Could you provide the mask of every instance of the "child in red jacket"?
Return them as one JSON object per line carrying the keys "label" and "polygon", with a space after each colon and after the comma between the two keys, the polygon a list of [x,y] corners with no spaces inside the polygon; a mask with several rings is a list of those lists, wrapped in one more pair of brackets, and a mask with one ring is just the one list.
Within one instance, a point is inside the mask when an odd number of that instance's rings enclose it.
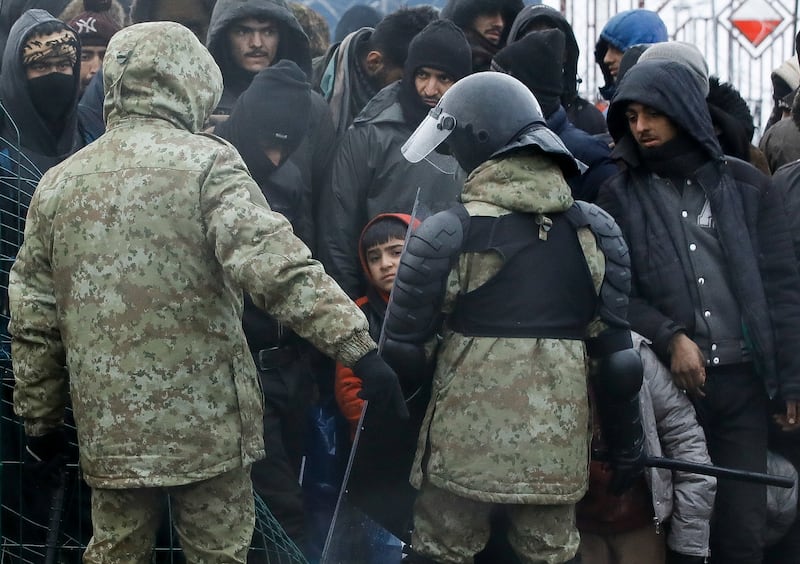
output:
{"label": "child in red jacket", "polygon": [[[408,214],[388,213],[378,215],[369,222],[362,231],[359,241],[359,258],[369,285],[366,295],[359,298],[356,302],[365,314],[369,322],[371,337],[379,342],[384,316],[396,273],[411,218]],[[340,409],[350,425],[352,439],[357,428],[364,401],[357,396],[361,388],[361,380],[356,377],[350,368],[337,364],[335,384],[335,396]]]}

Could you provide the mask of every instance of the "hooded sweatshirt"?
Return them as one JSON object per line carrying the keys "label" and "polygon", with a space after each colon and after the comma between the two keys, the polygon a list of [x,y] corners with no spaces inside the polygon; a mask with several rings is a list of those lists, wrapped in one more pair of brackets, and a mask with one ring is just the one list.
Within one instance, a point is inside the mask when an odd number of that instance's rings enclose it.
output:
{"label": "hooded sweatshirt", "polygon": [[519,40],[527,34],[535,25],[540,24],[560,30],[565,35],[565,54],[563,66],[563,89],[561,93],[561,104],[565,109],[570,122],[578,128],[583,130],[592,135],[607,134],[607,129],[604,116],[593,104],[578,95],[578,85],[580,81],[578,74],[578,65],[580,50],[571,25],[560,12],[548,6],[539,4],[527,6],[519,12],[510,29],[507,41],[509,45]]}
{"label": "hooded sweatshirt", "polygon": [[44,10],[50,14],[60,14],[70,0],[3,0],[0,4],[0,52],[4,51],[9,38],[10,30],[15,23],[27,10],[34,9]]}
{"label": "hooded sweatshirt", "polygon": [[222,71],[225,87],[222,99],[215,113],[227,114],[238,96],[248,87],[256,73],[250,72],[240,69],[230,54],[227,31],[231,24],[237,20],[253,17],[275,20],[280,24],[280,40],[277,53],[273,62],[286,58],[296,63],[307,75],[311,77],[311,59],[308,39],[299,23],[284,0],[218,0],[212,14],[206,45]]}
{"label": "hooded sweatshirt", "polygon": [[[225,86],[222,98],[213,114],[227,115],[238,97],[250,84],[256,74],[240,69],[231,58],[226,30],[234,21],[250,17],[267,18],[277,21],[280,26],[280,40],[274,63],[284,59],[292,60],[310,79],[311,75],[311,59],[308,39],[287,4],[282,0],[219,0],[214,8],[206,44],[222,71]],[[300,145],[290,158],[288,165],[293,165],[299,173],[305,194],[304,199],[313,211],[319,199],[319,193],[327,182],[335,146],[336,132],[328,105],[318,93],[312,91],[309,118],[310,126]],[[291,172],[292,166],[284,166],[278,174],[284,176]],[[316,236],[313,232],[308,235],[308,241],[314,241]],[[298,182],[293,177],[289,182]]]}
{"label": "hooded sweatshirt", "polygon": [[[366,294],[356,300],[356,304],[360,307],[365,314],[369,323],[371,337],[378,343],[380,337],[387,305],[389,300],[389,294],[377,288],[371,279],[362,243],[366,231],[375,223],[386,218],[393,218],[403,223],[408,227],[411,223],[411,216],[407,214],[393,213],[386,213],[378,215],[367,223],[361,233],[358,243],[358,257],[368,284]],[[349,422],[351,431],[351,438],[354,436],[360,417],[364,401],[356,395],[362,388],[362,383],[349,368],[337,363],[335,381],[335,394],[337,403],[342,413]],[[419,220],[415,220],[415,225],[419,225]]]}
{"label": "hooded sweatshirt", "polygon": [[[23,46],[36,27],[49,22],[59,22],[65,30],[70,28],[43,10],[28,10],[12,27],[3,57],[3,72],[0,78],[0,98],[7,114],[0,115],[0,165],[2,176],[11,178],[0,183],[0,225],[5,232],[0,246],[3,257],[2,278],[4,287],[10,265],[5,260],[13,260],[22,237],[27,209],[36,186],[42,174],[80,148],[84,143],[79,131],[76,111],[80,77],[80,45],[73,68],[73,99],[70,107],[62,120],[60,133],[56,134],[37,110],[32,101],[22,57]],[[14,181],[18,176],[21,182]]]}
{"label": "hooded sweatshirt", "polygon": [[[441,18],[451,21],[463,30],[472,49],[472,72],[478,72],[488,70],[493,56],[506,44],[511,24],[523,8],[524,4],[521,0],[449,0],[441,12]],[[473,29],[472,25],[475,18],[480,15],[498,13],[503,14],[504,28],[497,46],[490,42]]]}
{"label": "hooded sweatshirt", "polygon": [[[799,326],[800,288],[793,249],[780,199],[770,187],[768,178],[743,161],[723,157],[701,89],[686,66],[675,62],[643,61],[634,66],[621,81],[608,113],[609,131],[617,142],[613,155],[623,160],[627,169],[606,182],[597,202],[616,218],[630,247],[634,287],[628,315],[633,329],[653,341],[653,348],[664,362],[669,360],[668,342],[677,331],[685,331],[691,338],[695,335],[701,303],[729,288],[740,311],[735,324],[744,327],[745,352],[755,358],[771,398],[780,390],[788,400],[800,392]],[[722,256],[723,270],[715,269],[700,282],[694,278],[696,259],[681,242],[685,236],[663,203],[657,175],[644,165],[624,112],[632,100],[650,106],[666,115],[681,131],[685,150],[665,175],[691,181],[702,188]],[[701,160],[687,172],[687,158],[699,155]]]}
{"label": "hooded sweatshirt", "polygon": [[568,182],[576,199],[593,201],[604,181],[615,174],[617,169],[610,157],[610,150],[607,144],[576,127],[569,121],[567,113],[561,104],[563,70],[560,62],[564,54],[564,35],[559,29],[546,29],[538,31],[533,31],[502,49],[493,59],[492,69],[507,72],[525,84],[540,103],[548,128],[558,135],[574,157],[589,167],[582,174],[569,177]]}
{"label": "hooded sweatshirt", "polygon": [[600,92],[606,100],[612,100],[614,93],[615,81],[607,65],[603,61],[609,45],[624,53],[632,46],[638,44],[649,44],[662,42],[670,40],[664,23],[656,12],[643,9],[635,9],[620,12],[613,16],[602,29],[594,51],[595,61],[599,66],[605,80],[604,86],[600,88]]}

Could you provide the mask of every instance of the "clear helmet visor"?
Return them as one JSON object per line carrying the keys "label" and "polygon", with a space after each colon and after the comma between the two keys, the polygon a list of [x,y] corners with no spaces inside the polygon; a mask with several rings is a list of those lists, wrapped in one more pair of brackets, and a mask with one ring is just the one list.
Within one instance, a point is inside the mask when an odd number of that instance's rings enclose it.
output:
{"label": "clear helmet visor", "polygon": [[456,127],[456,118],[443,111],[438,106],[433,108],[412,134],[402,147],[401,151],[405,159],[412,163],[418,163],[427,157],[443,142],[452,134]]}

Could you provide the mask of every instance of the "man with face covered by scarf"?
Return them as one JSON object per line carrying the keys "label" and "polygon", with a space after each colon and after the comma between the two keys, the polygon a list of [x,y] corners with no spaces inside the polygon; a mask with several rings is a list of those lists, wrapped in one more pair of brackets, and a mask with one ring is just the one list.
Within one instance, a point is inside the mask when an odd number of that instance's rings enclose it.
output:
{"label": "man with face covered by scarf", "polygon": [[[10,338],[7,331],[9,317],[7,291],[9,272],[22,241],[28,207],[33,193],[42,174],[86,144],[78,130],[76,110],[80,73],[80,46],[75,33],[62,22],[43,10],[36,9],[24,12],[11,29],[2,60],[3,73],[0,79],[0,101],[5,111],[0,111],[0,289],[0,357],[7,363],[10,355]],[[28,544],[44,544],[46,531],[27,523],[47,522],[50,500],[48,492],[39,487],[36,477],[29,472],[21,473],[21,465],[12,464],[3,469],[1,497],[3,501],[2,521],[0,527],[8,538]],[[2,420],[0,460],[19,460],[24,447],[20,442],[16,421]],[[82,518],[71,513],[65,520],[77,526]],[[23,513],[20,517],[15,514],[18,509]]]}
{"label": "man with face covered by scarf", "polygon": [[76,110],[80,76],[80,45],[76,34],[64,23],[43,10],[29,10],[13,25],[3,56],[3,73],[0,82],[0,98],[5,112],[0,113],[0,216],[0,223],[3,233],[0,244],[2,278],[0,285],[6,286],[7,275],[21,241],[28,204],[41,175],[87,143],[79,132]]}

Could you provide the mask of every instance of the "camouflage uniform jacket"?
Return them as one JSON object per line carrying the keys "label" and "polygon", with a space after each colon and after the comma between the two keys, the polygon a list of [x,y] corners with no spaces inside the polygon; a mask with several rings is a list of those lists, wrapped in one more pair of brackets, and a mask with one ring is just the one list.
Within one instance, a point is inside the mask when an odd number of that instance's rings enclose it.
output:
{"label": "camouflage uniform jacket", "polygon": [[172,23],[160,22],[127,27],[112,40],[104,63],[106,134],[47,173],[33,196],[23,246],[11,274],[13,357],[16,380],[15,405],[29,435],[40,436],[61,424],[68,391],[72,400],[84,475],[91,487],[118,488],[171,486],[200,481],[263,458],[261,390],[241,327],[243,287],[259,305],[325,352],[349,366],[375,346],[362,313],[324,272],[283,216],[271,211],[236,150],[219,138],[197,133],[222,94],[222,76],[210,55],[188,30],[176,39]]}
{"label": "camouflage uniform jacket", "polygon": [[[504,503],[561,504],[577,502],[587,490],[590,430],[587,388],[587,356],[583,340],[524,338],[470,337],[445,329],[437,357],[433,394],[421,432],[411,480],[417,488],[425,481],[461,496],[487,502]],[[510,212],[555,213],[566,211],[573,203],[570,189],[556,164],[542,155],[519,154],[500,160],[486,162],[473,171],[465,184],[462,198],[470,215],[499,216]],[[471,291],[490,279],[503,264],[496,253],[463,253],[449,276],[444,308],[450,310],[457,294]],[[582,228],[578,236],[598,291],[604,274],[605,260],[591,232]],[[593,337],[599,329],[595,320],[586,333]],[[520,280],[520,290],[524,292],[525,280]]]}

